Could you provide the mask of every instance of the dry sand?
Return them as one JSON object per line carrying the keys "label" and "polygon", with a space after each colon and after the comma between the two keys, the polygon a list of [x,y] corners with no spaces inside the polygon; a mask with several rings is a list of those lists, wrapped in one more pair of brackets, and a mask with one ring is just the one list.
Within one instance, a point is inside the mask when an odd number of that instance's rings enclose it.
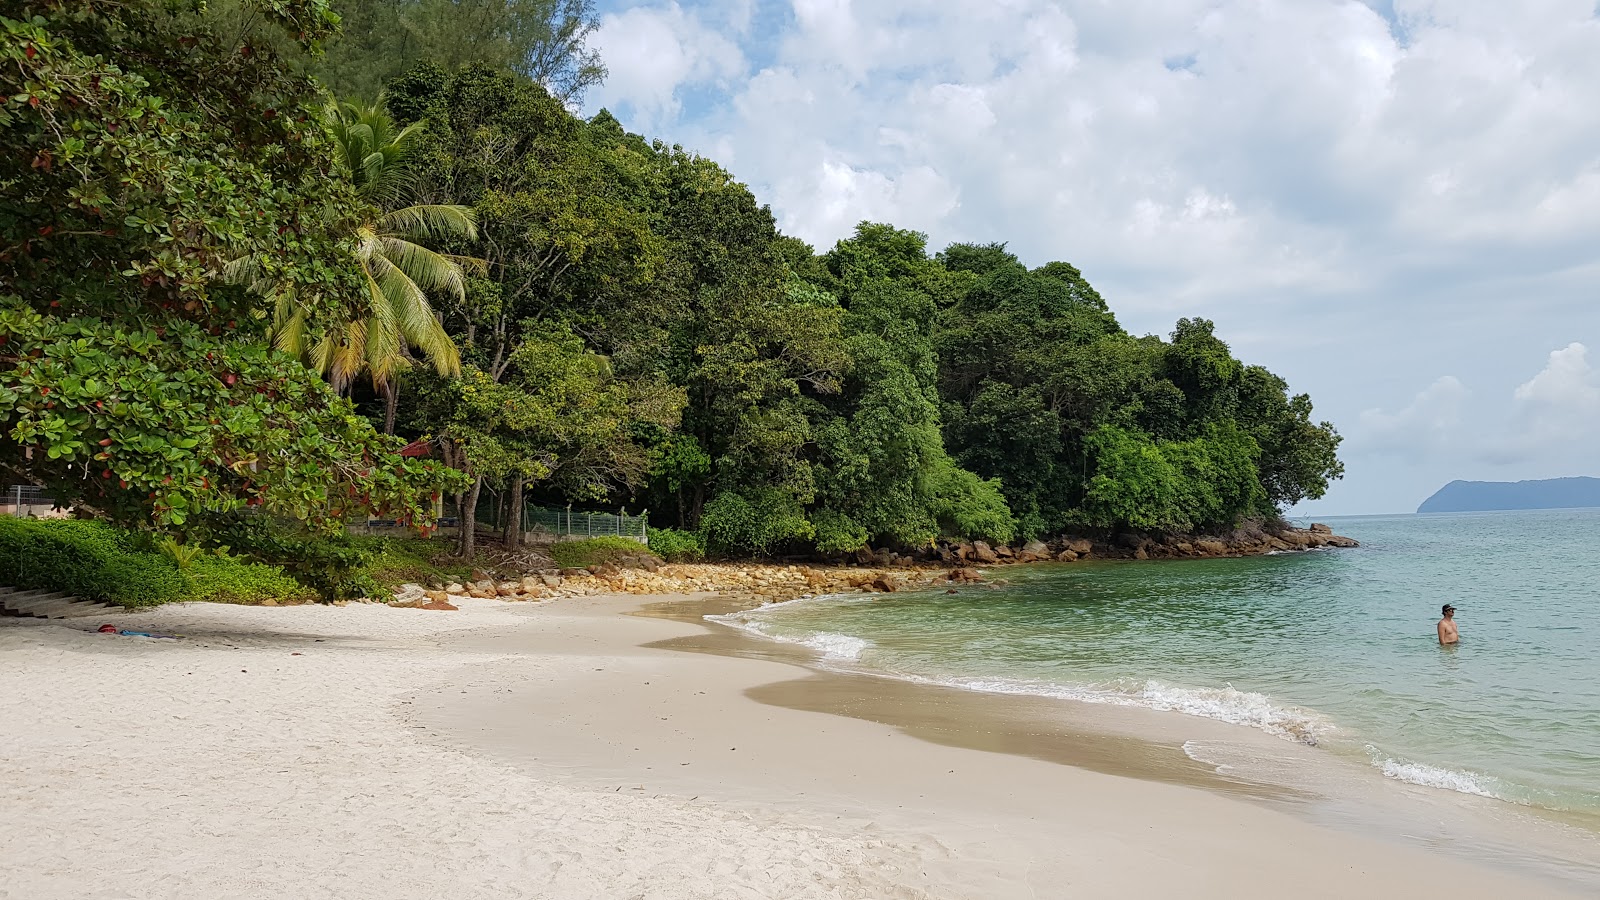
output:
{"label": "dry sand", "polygon": [[70,625],[0,620],[0,898],[19,900],[221,898],[855,898],[1252,897],[1563,896],[1553,884],[1400,843],[1351,835],[1215,791],[921,740],[890,724],[762,703],[749,696],[805,674],[785,662],[724,657],[642,644],[704,633],[697,625],[622,615],[640,600],[595,598],[535,606],[476,600],[457,613],[374,606],[262,608],[186,604],[118,618],[118,624],[185,635],[175,642],[87,633],[98,620]]}

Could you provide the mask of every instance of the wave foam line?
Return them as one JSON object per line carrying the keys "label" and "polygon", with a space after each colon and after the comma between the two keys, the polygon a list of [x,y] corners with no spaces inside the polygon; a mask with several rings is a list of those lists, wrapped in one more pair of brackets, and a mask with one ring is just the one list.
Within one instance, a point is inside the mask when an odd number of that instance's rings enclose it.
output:
{"label": "wave foam line", "polygon": [[1510,799],[1490,789],[1489,784],[1493,779],[1482,774],[1463,770],[1454,770],[1388,757],[1370,745],[1367,749],[1373,760],[1374,765],[1380,768],[1384,776],[1410,784],[1440,789],[1501,800]]}
{"label": "wave foam line", "polygon": [[1264,695],[1231,688],[1194,688],[1174,686],[1153,680],[1129,683],[1125,686],[1099,684],[1069,685],[1002,679],[947,679],[915,678],[920,681],[988,693],[1024,694],[1095,703],[1177,712],[1254,728],[1287,739],[1315,746],[1328,725],[1322,718],[1296,708],[1276,705]]}
{"label": "wave foam line", "polygon": [[770,624],[758,618],[758,614],[777,607],[831,598],[829,596],[799,598],[742,612],[704,616],[706,620],[719,623],[776,642],[804,646],[816,652],[824,659],[838,661],[857,661],[869,649],[875,646],[870,640],[853,636],[828,632],[808,632],[797,635],[785,635],[772,631]]}

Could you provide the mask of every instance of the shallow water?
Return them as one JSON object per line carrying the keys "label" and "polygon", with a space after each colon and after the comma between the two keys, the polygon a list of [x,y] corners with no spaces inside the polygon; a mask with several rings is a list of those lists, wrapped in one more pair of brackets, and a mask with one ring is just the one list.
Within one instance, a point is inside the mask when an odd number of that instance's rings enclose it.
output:
{"label": "shallow water", "polygon": [[[1600,510],[1330,519],[1336,530],[1364,542],[1362,549],[1221,560],[1047,564],[992,572],[1010,585],[888,596],[827,598],[768,607],[718,619],[768,637],[809,645],[831,665],[982,691],[1033,694],[1178,711],[1252,727],[1368,765],[1392,779],[1574,814],[1584,821],[1600,821],[1600,656],[1591,645],[1600,626],[1594,587],[1600,583]],[[1463,642],[1453,649],[1438,646],[1433,629],[1443,602],[1455,603]]]}

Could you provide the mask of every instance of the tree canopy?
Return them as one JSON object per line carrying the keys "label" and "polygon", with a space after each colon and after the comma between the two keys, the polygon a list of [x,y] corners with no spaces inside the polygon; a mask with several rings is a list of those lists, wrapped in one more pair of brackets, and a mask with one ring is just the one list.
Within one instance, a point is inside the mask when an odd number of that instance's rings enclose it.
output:
{"label": "tree canopy", "polygon": [[[238,534],[239,517],[263,512],[329,531],[350,516],[376,511],[427,527],[444,492],[469,523],[481,503],[498,503],[514,542],[524,501],[648,507],[655,522],[694,531],[717,553],[847,552],[869,544],[922,548],[939,539],[1010,540],[1098,530],[1201,531],[1277,515],[1341,477],[1338,434],[1277,376],[1236,359],[1210,320],[1180,319],[1167,337],[1129,335],[1079,268],[1058,260],[1030,269],[1001,243],[956,243],[934,252],[919,232],[869,221],[821,252],[779,232],[773,213],[720,165],[681,147],[629,133],[607,112],[579,119],[566,104],[603,71],[584,43],[595,24],[589,0],[130,0],[82,3],[36,1],[6,19],[0,139],[0,467],[132,525],[204,535]],[[445,467],[403,458],[373,423],[440,449]],[[472,552],[476,529],[461,529],[461,552]]]}
{"label": "tree canopy", "polygon": [[[364,310],[360,253],[347,225],[362,203],[335,177],[316,85],[211,28],[198,2],[34,3],[1,21],[0,72],[0,250],[0,469],[126,524],[203,536],[220,532],[241,516],[269,514],[326,532],[341,529],[346,516],[371,511],[428,526],[434,494],[455,478],[446,469],[397,456],[401,442],[381,436],[322,380],[268,346],[265,335],[277,297],[293,297],[313,333]],[[273,0],[258,7],[261,17],[308,47],[331,32],[336,20],[325,0]],[[266,296],[234,284],[222,274],[233,261],[249,257],[274,286]]]}

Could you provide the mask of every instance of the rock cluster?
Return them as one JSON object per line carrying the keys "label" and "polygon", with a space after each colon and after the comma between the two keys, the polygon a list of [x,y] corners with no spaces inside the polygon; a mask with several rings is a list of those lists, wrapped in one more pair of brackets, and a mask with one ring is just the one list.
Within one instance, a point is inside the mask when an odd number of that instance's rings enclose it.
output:
{"label": "rock cluster", "polygon": [[1245,556],[1328,547],[1351,548],[1360,546],[1355,540],[1334,534],[1328,525],[1317,523],[1307,529],[1257,524],[1247,525],[1226,533],[1211,535],[1158,535],[1125,533],[1094,540],[1087,538],[1063,538],[1050,543],[1030,541],[1019,550],[1006,547],[993,547],[982,541],[939,546],[934,552],[940,561],[957,565],[997,565],[1014,562],[1023,563],[1051,560],[1069,562],[1087,558],[1118,559],[1161,559]]}
{"label": "rock cluster", "polygon": [[922,558],[865,548],[853,554],[846,565],[769,564],[666,564],[646,552],[582,569],[548,569],[515,579],[494,580],[485,573],[476,581],[432,586],[405,584],[396,591],[391,605],[427,609],[454,609],[460,597],[532,601],[595,595],[665,595],[713,593],[758,603],[771,603],[822,594],[857,592],[889,593],[935,584],[969,584],[984,581],[976,567],[1052,561],[1071,562],[1083,559],[1143,559],[1242,556],[1325,547],[1356,547],[1357,541],[1333,534],[1329,527],[1319,524],[1308,529],[1251,525],[1223,534],[1204,536],[1159,536],[1120,533],[1107,539],[1065,538],[1051,542],[1029,541],[1019,548],[991,545],[982,541],[936,546]]}
{"label": "rock cluster", "polygon": [[541,601],[555,598],[620,594],[655,595],[714,593],[766,604],[821,594],[860,592],[890,593],[943,580],[969,582],[982,580],[977,573],[962,569],[947,573],[943,569],[858,567],[781,564],[665,564],[656,559],[653,567],[626,568],[613,564],[532,574],[516,581],[457,583],[431,587],[407,583],[396,590],[392,605],[413,608],[431,608],[428,603],[448,603],[463,596],[521,601]]}

